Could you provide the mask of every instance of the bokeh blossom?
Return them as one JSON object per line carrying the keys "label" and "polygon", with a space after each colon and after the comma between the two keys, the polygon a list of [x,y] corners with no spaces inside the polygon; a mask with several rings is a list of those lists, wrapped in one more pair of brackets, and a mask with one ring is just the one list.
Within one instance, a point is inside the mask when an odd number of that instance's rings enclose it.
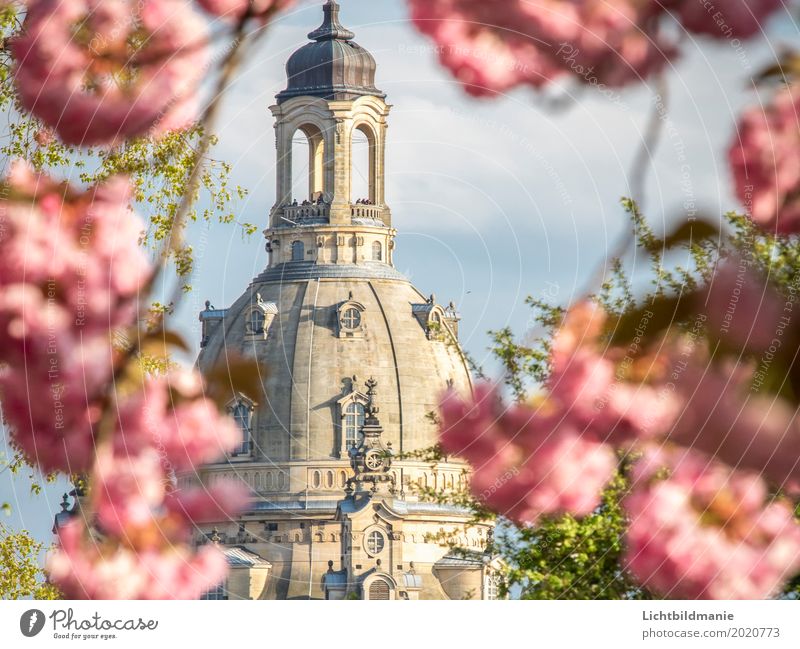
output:
{"label": "bokeh blossom", "polygon": [[641,333],[628,348],[615,348],[607,342],[608,316],[602,307],[591,301],[580,301],[567,312],[553,340],[551,361],[552,370],[546,385],[551,399],[562,409],[563,417],[571,419],[583,428],[594,433],[598,439],[616,444],[632,440],[653,438],[668,431],[681,407],[681,401],[675,393],[663,389],[662,380],[668,368],[665,356],[661,353],[650,353],[645,350],[645,337],[648,332],[648,322],[643,320],[640,324]]}
{"label": "bokeh blossom", "polygon": [[741,117],[728,154],[737,194],[752,221],[769,233],[792,234],[800,229],[800,92],[794,85],[777,91],[769,103],[748,109]]}
{"label": "bokeh blossom", "polygon": [[[91,527],[77,517],[58,530],[59,544],[48,559],[49,579],[71,598],[195,599],[222,579],[227,565],[218,549],[211,546],[194,547],[192,538],[197,522],[228,520],[244,508],[249,492],[243,485],[227,483],[209,486],[177,484],[178,472],[192,470],[201,463],[218,459],[237,445],[238,429],[232,418],[222,415],[199,392],[203,384],[197,374],[182,371],[173,376],[146,379],[139,389],[123,388],[110,412],[118,414],[108,442],[98,449],[89,493],[77,513],[93,521]],[[203,417],[194,416],[202,410]]]}
{"label": "bokeh blossom", "polygon": [[4,416],[14,442],[25,454],[26,458],[46,471],[80,472],[91,466],[95,429],[100,413],[100,403],[112,374],[114,353],[110,330],[131,324],[135,316],[139,291],[150,275],[150,264],[137,242],[144,225],[130,209],[130,186],[125,178],[117,177],[84,192],[35,172],[20,162],[13,164],[5,183],[6,199],[0,205],[3,227],[0,233],[0,386]]}
{"label": "bokeh blossom", "polygon": [[761,23],[781,6],[779,0],[764,0],[754,3],[741,0],[725,0],[713,4],[713,11],[705,4],[696,0],[673,0],[669,2],[621,0],[409,0],[412,18],[417,28],[435,41],[440,60],[473,96],[490,96],[521,85],[540,87],[560,78],[569,78],[582,85],[617,87],[641,81],[662,69],[679,54],[674,39],[665,36],[664,23],[671,22],[669,11],[689,31],[721,40],[750,37],[759,31]]}
{"label": "bokeh blossom", "polygon": [[249,13],[249,16],[256,18],[262,17],[266,14],[286,9],[293,5],[295,0],[197,0],[197,3],[208,13],[212,15],[228,19],[240,19]]}
{"label": "bokeh blossom", "polygon": [[564,513],[582,516],[591,512],[600,502],[600,493],[617,468],[616,456],[609,446],[598,442],[573,424],[548,414],[546,405],[538,409],[525,405],[504,406],[490,386],[480,386],[476,391],[474,401],[464,401],[450,393],[441,404],[442,425],[440,441],[445,452],[468,460],[473,468],[470,485],[473,496],[484,505],[519,523],[533,524],[541,515]]}
{"label": "bokeh blossom", "polygon": [[764,599],[776,595],[784,581],[800,569],[800,527],[789,504],[769,497],[765,483],[757,474],[732,469],[698,452],[678,447],[648,449],[635,468],[632,493],[625,498],[624,504],[629,520],[625,565],[644,586],[659,594],[682,599]]}
{"label": "bokeh blossom", "polygon": [[15,59],[14,80],[21,105],[56,132],[63,142],[76,145],[110,144],[139,135],[156,135],[188,126],[198,114],[198,88],[208,61],[206,24],[185,0],[32,0],[29,4],[21,34],[12,40],[11,47]]}

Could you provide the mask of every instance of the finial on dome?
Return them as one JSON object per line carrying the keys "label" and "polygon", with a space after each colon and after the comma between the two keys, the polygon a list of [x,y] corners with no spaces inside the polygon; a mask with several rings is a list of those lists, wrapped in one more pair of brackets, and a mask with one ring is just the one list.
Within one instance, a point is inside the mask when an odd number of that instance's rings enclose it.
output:
{"label": "finial on dome", "polygon": [[333,0],[328,0],[323,7],[324,17],[322,25],[307,36],[312,40],[320,41],[327,40],[352,40],[355,36],[354,32],[350,31],[342,25],[339,19],[340,5]]}

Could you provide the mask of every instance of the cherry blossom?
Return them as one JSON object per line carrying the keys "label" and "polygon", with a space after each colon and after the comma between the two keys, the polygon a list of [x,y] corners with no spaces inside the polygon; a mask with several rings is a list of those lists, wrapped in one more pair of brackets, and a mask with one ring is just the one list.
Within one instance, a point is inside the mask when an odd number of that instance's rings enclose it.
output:
{"label": "cherry blossom", "polygon": [[796,409],[781,397],[756,392],[767,378],[763,369],[753,368],[751,364],[711,363],[701,349],[694,346],[692,354],[678,352],[675,357],[680,359],[680,374],[674,384],[684,401],[684,407],[669,434],[668,439],[675,443],[694,448],[714,456],[730,465],[755,471],[775,486],[787,487],[800,481],[800,424]]}
{"label": "cherry blossom", "polygon": [[472,95],[487,95],[504,91],[522,83],[538,87],[567,74],[581,84],[617,86],[641,79],[661,68],[675,52],[652,28],[652,16],[662,9],[656,1],[639,2],[619,1],[611,3],[597,0],[578,1],[546,0],[535,2],[524,0],[501,1],[451,0],[410,0],[412,19],[419,30],[435,40],[441,61],[465,86]]}
{"label": "cherry blossom", "polygon": [[566,314],[552,344],[552,371],[546,385],[551,399],[562,409],[564,416],[574,419],[579,425],[593,432],[601,440],[617,444],[637,439],[651,438],[667,432],[681,407],[681,401],[674,392],[663,389],[662,380],[668,368],[667,358],[661,353],[647,353],[644,348],[644,337],[647,330],[647,322],[642,322],[640,339],[632,342],[626,350],[604,345],[603,334],[608,318],[604,310],[594,302],[582,301],[573,306]]}
{"label": "cherry blossom", "polygon": [[172,470],[181,471],[219,459],[240,442],[241,432],[231,417],[220,413],[216,405],[202,395],[203,383],[197,373],[181,370],[171,372],[165,377],[149,378],[138,393],[127,396],[118,407],[120,434],[115,437],[116,453],[121,454],[135,454],[149,447],[157,447]]}
{"label": "cherry blossom", "polygon": [[212,15],[232,19],[241,19],[249,11],[249,15],[255,17],[260,17],[267,13],[282,10],[290,7],[294,2],[294,0],[197,0],[197,3],[207,12]]}
{"label": "cherry blossom", "polygon": [[800,230],[800,125],[798,117],[800,106],[800,91],[793,85],[776,92],[770,103],[750,108],[741,117],[735,137],[728,154],[738,197],[752,220],[766,231],[781,234],[791,234]]}
{"label": "cherry blossom", "polygon": [[50,578],[69,599],[196,599],[209,589],[223,580],[227,572],[227,563],[221,551],[215,545],[204,545],[195,551],[185,544],[175,544],[155,549],[142,549],[96,537],[86,530],[82,522],[75,520],[66,525],[58,531],[59,548],[48,556],[47,569]]}
{"label": "cherry blossom", "polygon": [[0,236],[0,388],[4,416],[10,427],[12,439],[30,461],[38,464],[43,470],[84,471],[91,465],[96,423],[101,411],[99,404],[112,374],[114,353],[109,330],[129,324],[135,316],[138,293],[150,274],[150,265],[137,240],[144,225],[129,208],[130,190],[127,180],[118,177],[85,192],[32,171],[22,163],[14,163],[4,186],[7,198],[1,206],[3,227]]}
{"label": "cherry blossom", "polygon": [[473,472],[470,485],[473,496],[488,507],[520,523],[532,524],[542,515],[565,513],[581,516],[588,514],[599,504],[601,491],[616,469],[616,458],[612,448],[585,434],[571,422],[548,414],[546,404],[538,409],[523,405],[504,407],[495,392],[489,386],[480,386],[476,391],[474,402],[464,402],[451,393],[442,403],[441,443],[445,452],[465,458],[472,464]]}
{"label": "cherry blossom", "polygon": [[785,580],[800,569],[800,528],[788,503],[768,498],[766,484],[755,474],[732,469],[695,451],[679,448],[651,449],[639,462],[634,472],[634,490],[623,502],[629,518],[625,564],[644,586],[660,594],[683,599],[764,599],[775,595]]}
{"label": "cherry blossom", "polygon": [[108,144],[143,134],[157,135],[187,126],[197,115],[197,89],[208,61],[205,24],[184,0],[32,0],[28,8],[22,33],[11,44],[15,62],[14,79],[21,104],[56,132],[64,143],[80,145]]}
{"label": "cherry blossom", "polygon": [[682,24],[687,30],[720,39],[748,38],[761,31],[764,23],[770,15],[783,6],[782,0],[715,0],[712,4],[696,0],[684,0],[675,4],[675,10]]}
{"label": "cherry blossom", "polygon": [[710,330],[738,353],[746,348],[758,350],[765,350],[776,337],[783,334],[778,325],[784,309],[785,301],[764,277],[760,276],[745,259],[738,256],[721,262],[710,282],[705,298],[705,304]]}
{"label": "cherry blossom", "polygon": [[[136,390],[129,379],[118,391],[109,413],[116,413],[116,422],[107,441],[98,447],[88,496],[78,511],[93,523],[89,528],[77,518],[58,531],[60,544],[48,561],[50,579],[71,597],[154,598],[196,598],[224,577],[225,564],[216,548],[192,549],[192,534],[198,522],[224,522],[244,508],[250,493],[243,484],[226,483],[207,486],[177,483],[178,471],[188,472],[203,462],[214,461],[237,445],[236,425],[230,417],[223,417],[200,393],[204,385],[196,373],[181,370],[175,374],[148,379]],[[119,589],[114,589],[115,580],[123,581]]]}

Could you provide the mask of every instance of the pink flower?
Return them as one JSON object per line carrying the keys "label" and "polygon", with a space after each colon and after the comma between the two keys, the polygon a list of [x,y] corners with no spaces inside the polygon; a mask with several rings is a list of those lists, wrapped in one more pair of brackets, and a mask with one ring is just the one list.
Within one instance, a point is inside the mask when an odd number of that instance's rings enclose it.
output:
{"label": "pink flower", "polygon": [[645,587],[666,596],[682,599],[761,599],[774,596],[784,582],[800,569],[800,529],[790,506],[783,502],[768,500],[766,487],[757,475],[733,470],[692,450],[675,448],[649,451],[639,463],[632,492],[623,502],[629,518],[625,559],[627,567]]}
{"label": "pink flower", "polygon": [[680,410],[681,402],[673,391],[663,389],[662,380],[667,368],[663,354],[645,352],[645,339],[647,323],[643,323],[641,340],[635,341],[626,349],[604,347],[603,331],[606,326],[607,316],[601,307],[592,302],[584,301],[570,308],[554,338],[552,346],[552,371],[546,385],[551,399],[561,410],[563,417],[575,420],[577,425],[595,434],[599,440],[619,444],[635,439],[647,439],[666,433]]}
{"label": "pink flower", "polygon": [[781,297],[768,281],[750,268],[748,261],[737,257],[721,263],[711,281],[706,296],[706,310],[711,331],[721,339],[739,352],[744,348],[764,350],[778,337],[783,334],[778,325],[783,312],[785,299]]}
{"label": "pink flower", "polygon": [[169,477],[165,475],[158,450],[154,447],[144,449],[137,454],[125,455],[114,453],[109,449],[103,449],[98,454],[93,479],[93,501],[100,528],[106,533],[110,533],[123,537],[153,524],[156,511],[164,503]]}
{"label": "pink flower", "polygon": [[64,143],[80,145],[111,144],[123,139],[150,133],[156,135],[187,126],[196,114],[197,90],[208,61],[205,24],[184,0],[79,0],[72,2],[57,0],[33,0],[28,8],[22,34],[12,41],[12,50],[16,61],[15,83],[22,105],[54,130]]}
{"label": "pink flower", "polygon": [[684,399],[685,406],[669,435],[669,440],[675,443],[692,447],[714,456],[730,465],[755,471],[775,486],[787,486],[800,480],[800,424],[796,409],[782,398],[771,395],[754,393],[752,388],[759,388],[766,379],[763,367],[753,372],[753,368],[707,363],[704,356],[691,357],[687,355],[675,355],[681,369],[675,383],[676,389]]}
{"label": "pink flower", "polygon": [[661,68],[675,53],[654,28],[654,16],[664,10],[656,1],[544,0],[533,2],[526,0],[410,0],[412,19],[419,30],[436,40],[441,61],[472,95],[487,95],[505,91],[522,84],[540,87],[560,77],[569,76],[580,84],[619,86],[645,77]]}
{"label": "pink flower", "polygon": [[223,580],[227,571],[227,563],[223,554],[215,545],[205,545],[195,551],[184,545],[173,545],[157,550],[142,550],[92,537],[78,520],[59,529],[59,547],[50,554],[47,563],[49,577],[69,599],[196,599]]}
{"label": "pink flower", "polygon": [[222,17],[229,19],[241,19],[249,9],[251,17],[263,17],[265,14],[280,11],[289,7],[294,4],[294,0],[197,0],[198,4],[207,12],[212,15]]}
{"label": "pink flower", "polygon": [[684,0],[676,4],[676,12],[683,26],[690,31],[710,36],[721,40],[737,38],[748,38],[762,31],[764,23],[769,16],[784,5],[780,0],[715,0],[713,5],[696,0]]}
{"label": "pink flower", "polygon": [[189,521],[198,523],[223,522],[230,519],[232,513],[241,512],[246,506],[249,499],[248,489],[241,484],[225,482],[206,488],[196,488],[180,490],[172,493],[165,503],[168,511],[177,513]]}
{"label": "pink flower", "polygon": [[798,119],[800,95],[794,86],[777,91],[771,102],[762,107],[754,107],[746,111],[741,118],[735,138],[729,150],[729,161],[734,178],[737,194],[751,219],[765,231],[782,234],[790,234],[800,230],[800,126]]}
{"label": "pink flower", "polygon": [[231,416],[221,414],[215,404],[201,395],[203,381],[192,372],[176,371],[164,377],[147,379],[140,392],[129,396],[118,406],[120,434],[115,438],[116,454],[136,454],[149,447],[158,448],[170,470],[181,471],[219,459],[241,442],[241,432]]}
{"label": "pink flower", "polygon": [[442,403],[441,442],[445,452],[463,457],[472,463],[471,490],[475,498],[491,509],[520,523],[533,523],[542,515],[566,513],[581,516],[588,514],[599,504],[601,491],[616,470],[616,459],[612,448],[585,435],[568,420],[563,420],[526,406],[517,405],[504,408],[497,396],[488,386],[480,386],[476,391],[474,403],[466,403],[450,394]]}
{"label": "pink flower", "polygon": [[111,329],[129,324],[135,315],[139,289],[148,279],[151,267],[137,241],[143,225],[130,209],[130,189],[126,178],[114,178],[85,192],[37,173],[22,163],[14,162],[4,185],[6,200],[0,204],[0,338],[0,395],[13,443],[45,471],[82,472],[89,468],[94,445],[94,429],[100,413],[99,403],[114,369]]}
{"label": "pink flower", "polygon": [[[204,385],[196,373],[182,372],[170,377],[146,379],[140,391],[128,384],[121,389],[110,409],[119,417],[108,441],[98,449],[91,479],[91,489],[83,511],[94,513],[91,530],[77,519],[59,530],[60,545],[48,562],[50,577],[69,597],[177,599],[195,598],[222,580],[227,566],[220,552],[212,547],[194,549],[190,541],[197,522],[225,522],[242,510],[248,502],[250,492],[243,484],[215,484],[210,487],[177,486],[176,468],[190,470],[220,453],[231,450],[236,442],[224,428],[235,424],[210,409],[208,402],[200,394]],[[176,434],[174,421],[182,409],[198,414],[185,423],[192,426],[196,440]],[[179,458],[172,455],[179,441],[183,442]],[[206,418],[198,417],[201,409]]]}

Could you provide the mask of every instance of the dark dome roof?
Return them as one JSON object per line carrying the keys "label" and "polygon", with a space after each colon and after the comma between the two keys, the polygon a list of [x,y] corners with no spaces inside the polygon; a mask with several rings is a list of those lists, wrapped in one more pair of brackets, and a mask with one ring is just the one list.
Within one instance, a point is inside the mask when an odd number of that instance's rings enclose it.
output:
{"label": "dark dome roof", "polygon": [[305,45],[291,55],[286,65],[288,88],[277,95],[278,104],[295,96],[314,96],[332,100],[351,100],[363,95],[386,96],[374,86],[376,63],[371,54],[352,40],[356,36],[339,22],[339,6],[334,0],[328,0],[324,6],[324,19],[322,25],[307,36],[313,41]]}

